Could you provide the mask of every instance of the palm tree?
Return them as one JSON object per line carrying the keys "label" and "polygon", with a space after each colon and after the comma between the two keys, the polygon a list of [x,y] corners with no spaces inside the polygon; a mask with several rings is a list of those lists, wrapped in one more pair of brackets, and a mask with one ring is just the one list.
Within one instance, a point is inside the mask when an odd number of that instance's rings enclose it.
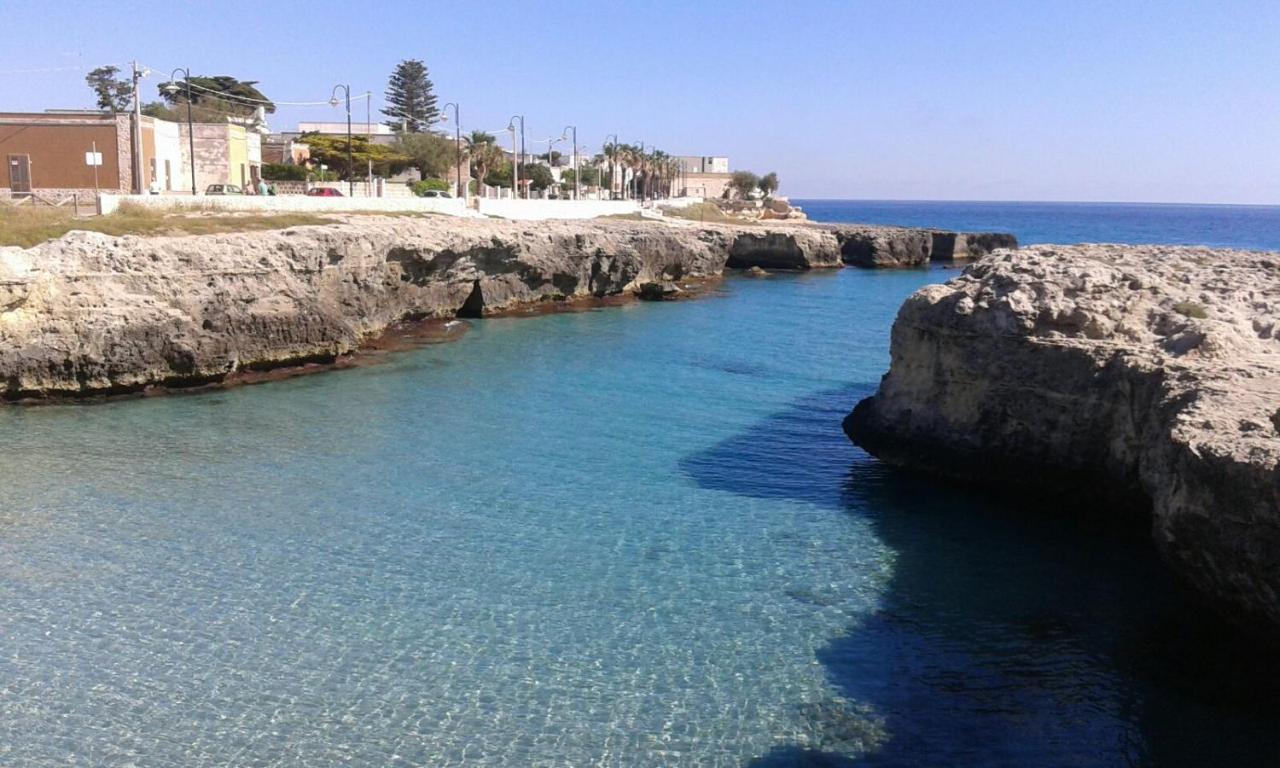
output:
{"label": "palm tree", "polygon": [[495,137],[482,131],[473,131],[467,139],[468,152],[473,170],[473,174],[477,181],[477,191],[482,188],[488,172],[502,161],[503,157],[502,151],[497,147]]}

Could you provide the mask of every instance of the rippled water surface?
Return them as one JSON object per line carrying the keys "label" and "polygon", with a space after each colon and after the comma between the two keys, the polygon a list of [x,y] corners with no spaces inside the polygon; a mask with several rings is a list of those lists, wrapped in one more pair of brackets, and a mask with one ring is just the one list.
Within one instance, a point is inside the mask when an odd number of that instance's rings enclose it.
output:
{"label": "rippled water surface", "polygon": [[1279,753],[1275,709],[1203,681],[1216,657],[1168,640],[1187,633],[1178,596],[1138,538],[1080,530],[1028,502],[995,501],[931,481],[887,472],[843,439],[839,420],[886,368],[889,322],[904,296],[946,272],[846,272],[730,281],[708,299],[516,320],[480,320],[462,341],[396,356],[383,365],[207,394],[66,407],[0,409],[0,766],[527,765],[1079,765],[1257,763]]}
{"label": "rippled water surface", "polygon": [[989,202],[832,200],[796,200],[810,218],[822,221],[859,222],[906,226],[945,228],[966,231],[994,231],[1015,233],[1023,244],[1109,243],[1207,245],[1219,247],[1280,251],[1280,206],[1116,203]]}

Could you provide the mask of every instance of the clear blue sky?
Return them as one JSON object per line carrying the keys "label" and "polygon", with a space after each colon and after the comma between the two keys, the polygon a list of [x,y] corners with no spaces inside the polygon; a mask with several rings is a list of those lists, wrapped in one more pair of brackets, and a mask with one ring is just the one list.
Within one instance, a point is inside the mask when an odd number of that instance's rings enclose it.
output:
{"label": "clear blue sky", "polygon": [[[461,101],[464,128],[500,129],[514,113],[526,114],[530,139],[546,137],[576,123],[582,141],[597,150],[608,132],[678,154],[728,155],[734,168],[779,172],[785,193],[799,197],[1280,203],[1280,2],[839,2],[707,0],[641,3],[590,2],[362,2],[46,3],[0,0],[7,44],[0,48],[0,111],[92,106],[82,73],[98,65],[136,59],[159,71],[189,65],[194,73],[256,79],[268,97],[286,101],[325,100],[337,81],[376,93],[375,111],[394,63],[409,56],[426,60],[441,100]],[[341,112],[326,107],[281,109],[271,122],[275,129],[293,129],[298,119],[339,119]]]}

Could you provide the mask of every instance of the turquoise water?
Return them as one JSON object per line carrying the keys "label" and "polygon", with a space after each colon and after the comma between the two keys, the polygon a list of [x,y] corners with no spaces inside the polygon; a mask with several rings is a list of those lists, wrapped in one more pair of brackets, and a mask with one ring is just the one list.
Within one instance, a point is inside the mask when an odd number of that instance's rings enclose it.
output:
{"label": "turquoise water", "polygon": [[1149,551],[1143,531],[1076,523],[1032,499],[997,499],[883,468],[843,438],[839,421],[886,369],[888,327],[903,297],[951,272],[844,272],[731,280],[702,300],[530,318],[479,320],[461,341],[394,356],[382,365],[219,392],[83,406],[0,408],[0,765],[155,766],[503,765],[634,766],[1275,764],[1280,739],[1269,659],[1224,651],[1217,625],[1191,610]]}
{"label": "turquoise water", "polygon": [[995,231],[1015,233],[1022,244],[1096,242],[1135,244],[1182,244],[1280,251],[1280,206],[1168,204],[908,201],[796,200],[810,218],[821,221],[856,222],[953,229],[967,231]]}

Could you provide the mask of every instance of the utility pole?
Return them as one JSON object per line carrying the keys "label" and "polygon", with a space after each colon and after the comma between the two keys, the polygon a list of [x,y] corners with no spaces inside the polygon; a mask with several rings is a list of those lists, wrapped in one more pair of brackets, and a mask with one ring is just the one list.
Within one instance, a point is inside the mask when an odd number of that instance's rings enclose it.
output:
{"label": "utility pole", "polygon": [[140,195],[143,191],[142,172],[143,171],[142,154],[141,122],[139,82],[144,73],[138,69],[137,61],[131,61],[132,85],[134,97],[132,119],[132,182],[133,192]]}
{"label": "utility pole", "polygon": [[455,141],[455,162],[456,184],[455,194],[466,201],[468,193],[462,185],[462,157],[460,131],[460,113],[458,104],[454,102],[449,102],[442,107],[440,121],[447,122],[448,118],[447,111],[449,107],[453,107],[454,113]]}

